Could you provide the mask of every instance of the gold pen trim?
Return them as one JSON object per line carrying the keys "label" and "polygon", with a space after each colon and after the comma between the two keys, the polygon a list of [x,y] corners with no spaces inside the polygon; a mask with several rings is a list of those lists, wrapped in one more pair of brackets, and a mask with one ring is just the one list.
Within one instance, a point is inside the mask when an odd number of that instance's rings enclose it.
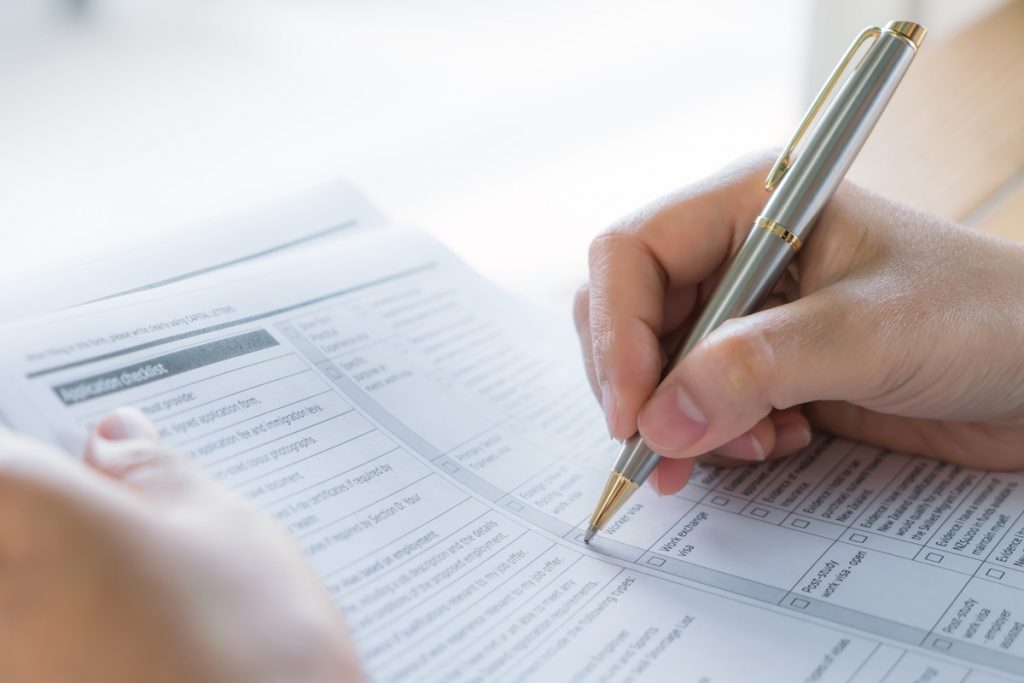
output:
{"label": "gold pen trim", "polygon": [[638,488],[639,484],[612,470],[600,498],[598,504],[589,520],[590,527],[596,530],[604,528],[610,518],[621,508],[623,504]]}
{"label": "gold pen trim", "polygon": [[877,27],[870,27],[865,29],[857,36],[833,71],[813,102],[790,140],[771,169],[764,185],[765,189],[770,192],[775,189],[793,163],[793,154],[800,141],[810,130],[811,125],[824,108],[832,92],[837,86],[843,73],[847,70],[854,57],[868,40],[878,38],[882,31]]}
{"label": "gold pen trim", "polygon": [[759,216],[755,223],[755,227],[767,230],[787,243],[795,252],[799,252],[802,247],[802,242],[798,236],[780,224],[773,220],[764,216]]}
{"label": "gold pen trim", "polygon": [[908,42],[916,51],[920,46],[926,34],[926,29],[919,24],[908,21],[891,21],[885,25],[882,31]]}
{"label": "gold pen trim", "polygon": [[853,59],[867,41],[878,38],[884,33],[906,42],[917,52],[926,34],[926,29],[919,24],[908,21],[890,21],[884,28],[874,27],[865,28],[855,39],[831,74],[805,115],[793,136],[771,169],[764,185],[767,191],[772,192],[793,164],[793,154],[800,141],[809,131],[813,122],[825,107],[831,93],[838,85],[843,73],[849,68]]}

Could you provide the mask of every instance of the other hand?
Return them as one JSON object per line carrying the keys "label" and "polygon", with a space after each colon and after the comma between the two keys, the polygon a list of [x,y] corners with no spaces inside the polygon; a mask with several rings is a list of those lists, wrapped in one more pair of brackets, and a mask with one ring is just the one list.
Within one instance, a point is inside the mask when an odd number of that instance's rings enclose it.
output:
{"label": "other hand", "polygon": [[123,409],[102,420],[91,437],[84,462],[36,441],[0,430],[0,681],[101,681],[105,683],[149,681],[347,681],[360,679],[357,661],[339,613],[291,540],[264,515],[214,483],[191,464],[158,444],[153,427],[139,411]]}

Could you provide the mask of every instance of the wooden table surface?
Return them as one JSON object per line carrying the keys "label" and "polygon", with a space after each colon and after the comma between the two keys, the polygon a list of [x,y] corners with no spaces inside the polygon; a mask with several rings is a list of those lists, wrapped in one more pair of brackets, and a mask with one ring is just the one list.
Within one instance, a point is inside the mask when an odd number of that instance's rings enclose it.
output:
{"label": "wooden table surface", "polygon": [[935,213],[1000,236],[1024,241],[1024,2],[1012,1],[944,43],[930,44],[926,37],[918,56],[850,173],[851,178],[877,191]]}

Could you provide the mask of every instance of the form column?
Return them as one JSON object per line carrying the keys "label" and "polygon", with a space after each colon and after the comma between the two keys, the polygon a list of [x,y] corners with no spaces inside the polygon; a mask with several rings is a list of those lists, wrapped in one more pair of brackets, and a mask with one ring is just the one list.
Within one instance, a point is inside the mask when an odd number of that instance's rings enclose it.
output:
{"label": "form column", "polygon": [[[922,643],[930,630],[968,580],[979,562],[934,562],[927,545],[930,538],[947,521],[963,501],[971,497],[983,474],[937,461],[883,453],[861,445],[844,468],[840,469],[801,505],[809,518],[837,521],[852,519],[839,537],[804,574],[781,603],[785,606],[916,645]],[[880,482],[889,482],[879,491]]]}
{"label": "form column", "polygon": [[1017,567],[1021,564],[1019,548],[1024,544],[1024,477],[1015,473],[986,473],[970,495],[964,498],[950,517],[933,534],[916,559],[923,562],[960,568],[973,568],[970,578],[928,635],[923,644],[927,647],[978,662],[994,663],[1008,671],[1024,674],[1024,576]]}
{"label": "form column", "polygon": [[[848,443],[820,438],[803,452],[789,459],[736,470],[723,470],[715,474],[703,497],[656,539],[641,559],[641,563],[678,575],[771,603],[781,600],[793,584],[832,542],[828,535],[810,532],[804,527],[783,524],[817,481],[838,465],[850,447]],[[712,477],[705,475],[698,482],[706,481]]]}

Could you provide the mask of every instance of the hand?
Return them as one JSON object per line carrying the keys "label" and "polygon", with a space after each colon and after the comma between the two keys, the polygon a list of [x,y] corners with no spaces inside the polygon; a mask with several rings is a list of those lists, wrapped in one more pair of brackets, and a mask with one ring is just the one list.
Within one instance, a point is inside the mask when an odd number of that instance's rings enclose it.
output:
{"label": "hand", "polygon": [[360,678],[357,662],[340,616],[293,543],[266,517],[208,479],[189,462],[166,452],[156,441],[153,426],[137,410],[119,410],[101,422],[91,438],[84,463],[39,442],[0,430],[0,681],[354,681]]}
{"label": "hand", "polygon": [[693,457],[711,452],[748,461],[781,456],[801,448],[811,440],[810,425],[846,437],[905,452],[928,455],[977,468],[1014,469],[1024,465],[1024,248],[909,209],[846,182],[827,206],[791,270],[762,311],[728,322],[711,334],[659,383],[666,348],[678,342],[769,196],[762,187],[768,164],[745,165],[670,197],[595,238],[590,251],[590,283],[577,294],[575,315],[588,375],[605,412],[610,433],[621,440],[637,431],[664,458],[652,478],[660,493],[677,492],[689,478]]}

